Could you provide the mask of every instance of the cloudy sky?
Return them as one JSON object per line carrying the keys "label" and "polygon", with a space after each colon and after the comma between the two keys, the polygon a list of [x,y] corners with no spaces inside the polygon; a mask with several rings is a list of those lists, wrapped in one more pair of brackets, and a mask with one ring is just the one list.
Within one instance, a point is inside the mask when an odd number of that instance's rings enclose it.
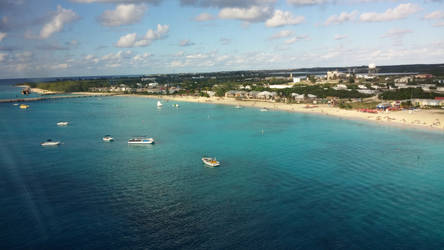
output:
{"label": "cloudy sky", "polygon": [[274,69],[325,66],[342,66],[365,65],[372,63],[379,65],[425,63],[444,63],[444,0],[405,1],[351,0],[107,0],[0,0],[0,78],[91,75],[169,73],[258,69]]}

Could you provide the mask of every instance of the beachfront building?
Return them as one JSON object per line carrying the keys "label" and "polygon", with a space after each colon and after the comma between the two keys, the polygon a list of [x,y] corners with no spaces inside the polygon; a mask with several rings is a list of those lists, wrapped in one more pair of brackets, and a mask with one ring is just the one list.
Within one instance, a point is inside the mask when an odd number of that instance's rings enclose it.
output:
{"label": "beachfront building", "polygon": [[305,97],[305,95],[304,94],[292,93],[291,94],[292,98],[297,102],[299,103],[300,102],[304,101]]}
{"label": "beachfront building", "polygon": [[249,99],[256,99],[258,98],[258,94],[261,92],[258,91],[251,91],[247,93],[246,97]]}
{"label": "beachfront building", "polygon": [[267,100],[275,98],[277,95],[277,93],[275,92],[264,91],[259,93],[258,92],[257,96],[259,99],[263,99]]}
{"label": "beachfront building", "polygon": [[435,107],[444,106],[444,100],[442,100],[439,98],[435,99],[412,99],[411,102],[413,105],[423,107]]}

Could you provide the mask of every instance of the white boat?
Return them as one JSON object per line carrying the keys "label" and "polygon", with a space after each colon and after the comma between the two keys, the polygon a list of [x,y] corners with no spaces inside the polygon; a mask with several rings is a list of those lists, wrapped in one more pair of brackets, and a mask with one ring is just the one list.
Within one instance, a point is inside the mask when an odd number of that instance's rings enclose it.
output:
{"label": "white boat", "polygon": [[41,146],[57,146],[61,144],[61,142],[59,141],[53,141],[50,139],[49,139],[45,142],[41,143]]}
{"label": "white boat", "polygon": [[103,137],[102,140],[108,142],[110,142],[114,140],[114,138],[109,135],[107,135]]}
{"label": "white boat", "polygon": [[128,139],[128,144],[154,144],[154,139],[152,138],[140,137],[136,137],[138,138],[133,138],[129,140]]}
{"label": "white boat", "polygon": [[220,165],[220,162],[216,160],[216,158],[207,157],[203,157],[202,160],[205,165],[212,167],[216,167]]}
{"label": "white boat", "polygon": [[17,103],[12,104],[15,106],[16,106],[20,105]]}
{"label": "white boat", "polygon": [[65,121],[64,121],[62,122],[57,122],[57,125],[60,126],[66,126],[70,123]]}
{"label": "white boat", "polygon": [[157,107],[162,107],[164,105],[159,101],[157,101]]}
{"label": "white boat", "polygon": [[174,104],[171,106],[178,108],[179,108],[179,104]]}
{"label": "white boat", "polygon": [[267,112],[269,110],[265,108],[261,108],[260,111],[263,112]]}
{"label": "white boat", "polygon": [[236,109],[240,109],[243,108],[239,105],[236,105],[235,107]]}

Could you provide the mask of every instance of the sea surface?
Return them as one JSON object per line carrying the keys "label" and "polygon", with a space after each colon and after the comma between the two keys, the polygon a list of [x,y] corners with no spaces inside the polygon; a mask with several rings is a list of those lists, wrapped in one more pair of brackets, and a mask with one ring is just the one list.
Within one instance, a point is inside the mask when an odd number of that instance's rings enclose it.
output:
{"label": "sea surface", "polygon": [[[179,109],[172,107],[173,102],[164,102],[163,108],[157,109],[155,99],[131,97],[93,97],[30,102],[30,110],[21,110],[10,103],[0,104],[0,249],[444,249],[444,137],[443,133],[388,127],[322,116],[274,111],[262,112],[254,108],[236,109],[230,106],[179,102]],[[142,135],[155,137],[156,145],[134,146],[126,144],[129,138]],[[205,168],[201,161],[202,156],[213,156],[222,162],[219,168]],[[39,144],[47,139],[63,141],[59,147],[45,148]],[[107,134],[114,136],[115,142],[107,143],[100,139]],[[70,121],[69,127],[56,127],[57,121]]]}

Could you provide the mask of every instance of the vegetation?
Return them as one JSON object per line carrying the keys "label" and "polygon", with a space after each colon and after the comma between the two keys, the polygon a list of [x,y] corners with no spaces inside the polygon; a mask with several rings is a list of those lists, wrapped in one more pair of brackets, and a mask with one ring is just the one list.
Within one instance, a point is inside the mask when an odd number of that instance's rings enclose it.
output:
{"label": "vegetation", "polygon": [[389,91],[383,92],[379,97],[385,100],[404,100],[413,98],[426,99],[434,99],[435,97],[439,97],[444,96],[443,94],[441,94],[425,92],[420,88],[408,88],[404,89],[400,89],[393,91]]}

